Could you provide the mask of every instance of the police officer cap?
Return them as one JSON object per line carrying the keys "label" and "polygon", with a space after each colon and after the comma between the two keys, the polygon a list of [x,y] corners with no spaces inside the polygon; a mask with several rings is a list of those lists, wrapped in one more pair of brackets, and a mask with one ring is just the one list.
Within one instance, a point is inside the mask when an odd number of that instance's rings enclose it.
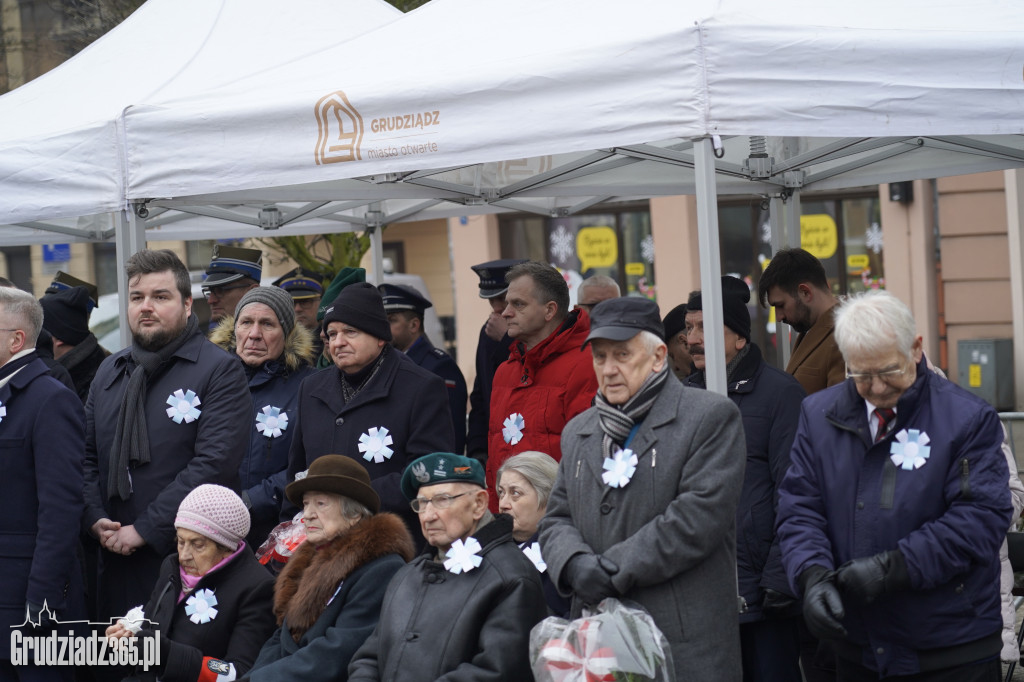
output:
{"label": "police officer cap", "polygon": [[509,270],[516,265],[526,262],[527,259],[501,259],[487,262],[471,266],[480,279],[479,288],[479,297],[488,299],[503,296],[509,287],[505,277]]}
{"label": "police officer cap", "polygon": [[295,300],[302,300],[315,298],[323,295],[324,289],[318,274],[312,271],[298,267],[274,280],[273,285],[284,290]]}
{"label": "police officer cap", "polygon": [[44,292],[44,294],[54,294],[61,291],[66,291],[76,287],[85,287],[90,302],[89,311],[98,306],[98,289],[96,285],[74,277],[62,271],[58,270],[49,286]]}
{"label": "police officer cap", "polygon": [[401,489],[404,496],[411,501],[416,497],[420,487],[449,482],[461,482],[470,483],[486,489],[484,466],[476,459],[450,453],[438,452],[418,458],[407,467],[401,478]]}
{"label": "police officer cap", "polygon": [[386,312],[401,310],[413,310],[421,314],[428,308],[432,307],[432,303],[411,286],[385,283],[378,286],[382,296],[384,308]]}
{"label": "police officer cap", "polygon": [[247,277],[259,282],[262,274],[262,252],[257,249],[253,249],[214,244],[212,258],[206,272],[207,276],[203,283],[204,288],[221,286]]}

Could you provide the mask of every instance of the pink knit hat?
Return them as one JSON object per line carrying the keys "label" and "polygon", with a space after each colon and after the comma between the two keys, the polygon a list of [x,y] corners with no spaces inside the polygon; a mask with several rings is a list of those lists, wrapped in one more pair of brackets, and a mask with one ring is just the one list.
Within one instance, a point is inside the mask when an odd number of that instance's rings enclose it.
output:
{"label": "pink knit hat", "polygon": [[184,528],[198,533],[232,550],[236,550],[250,529],[250,515],[243,502],[237,494],[225,487],[213,484],[204,484],[197,487],[184,498],[179,507],[174,525],[178,528]]}

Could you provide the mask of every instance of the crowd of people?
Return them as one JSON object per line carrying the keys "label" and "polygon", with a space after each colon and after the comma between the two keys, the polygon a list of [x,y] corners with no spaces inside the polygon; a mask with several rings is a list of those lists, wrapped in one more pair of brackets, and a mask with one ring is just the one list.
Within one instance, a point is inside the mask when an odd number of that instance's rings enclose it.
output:
{"label": "crowd of people", "polygon": [[[44,632],[87,618],[112,642],[153,642],[162,655],[154,668],[85,668],[13,662],[9,641],[0,637],[0,680],[146,679],[180,682],[310,680],[531,680],[530,631],[546,617],[579,618],[614,597],[644,608],[664,635],[678,679],[731,682],[998,681],[1001,659],[1017,659],[999,551],[1024,499],[998,416],[989,405],[953,384],[928,362],[908,306],[882,290],[840,298],[832,293],[820,262],[801,248],[779,251],[760,277],[755,298],[799,333],[786,371],[771,366],[751,337],[751,287],[735,277],[722,278],[722,329],[705,330],[701,291],[664,315],[649,298],[622,295],[614,279],[593,275],[580,285],[572,308],[567,282],[555,268],[534,261],[500,260],[474,266],[490,313],[480,332],[471,391],[454,360],[423,333],[428,298],[413,288],[366,283],[364,270],[346,267],[328,283],[301,267],[262,287],[262,255],[256,250],[218,245],[203,285],[213,324],[204,330],[193,312],[189,271],[171,251],[141,250],[127,261],[129,347],[109,355],[88,330],[96,287],[61,273],[40,301],[12,286],[0,287],[0,493],[10,502],[0,526],[1,624]],[[706,391],[705,334],[724,337],[727,395]],[[281,534],[297,532],[300,542],[278,552]]]}

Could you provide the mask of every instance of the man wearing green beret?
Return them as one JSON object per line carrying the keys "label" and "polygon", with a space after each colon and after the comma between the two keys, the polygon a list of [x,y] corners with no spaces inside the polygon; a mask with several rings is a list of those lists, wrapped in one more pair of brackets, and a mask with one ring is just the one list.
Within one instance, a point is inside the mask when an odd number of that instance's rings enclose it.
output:
{"label": "man wearing green beret", "polygon": [[483,466],[478,460],[450,453],[434,453],[414,460],[402,475],[401,488],[418,517],[428,547],[417,558],[399,570],[388,587],[377,628],[355,655],[349,667],[349,681],[386,679],[395,682],[435,681],[458,669],[464,679],[531,679],[528,650],[530,629],[547,615],[538,571],[512,539],[512,518],[505,514],[491,515]]}

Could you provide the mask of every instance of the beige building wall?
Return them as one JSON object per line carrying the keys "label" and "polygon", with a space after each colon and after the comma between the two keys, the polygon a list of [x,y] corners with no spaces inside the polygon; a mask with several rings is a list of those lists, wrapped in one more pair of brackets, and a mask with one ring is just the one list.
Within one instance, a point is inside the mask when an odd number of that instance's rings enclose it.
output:
{"label": "beige building wall", "polygon": [[686,303],[689,293],[700,288],[699,247],[696,198],[690,195],[652,198],[650,202],[651,226],[655,252],[655,275],[659,308],[663,316],[679,304]]}
{"label": "beige building wall", "polygon": [[946,178],[937,180],[943,303],[949,374],[955,380],[958,367],[957,344],[959,340],[981,338],[1013,338],[1006,198],[1004,192],[1004,175],[1001,171]]}

